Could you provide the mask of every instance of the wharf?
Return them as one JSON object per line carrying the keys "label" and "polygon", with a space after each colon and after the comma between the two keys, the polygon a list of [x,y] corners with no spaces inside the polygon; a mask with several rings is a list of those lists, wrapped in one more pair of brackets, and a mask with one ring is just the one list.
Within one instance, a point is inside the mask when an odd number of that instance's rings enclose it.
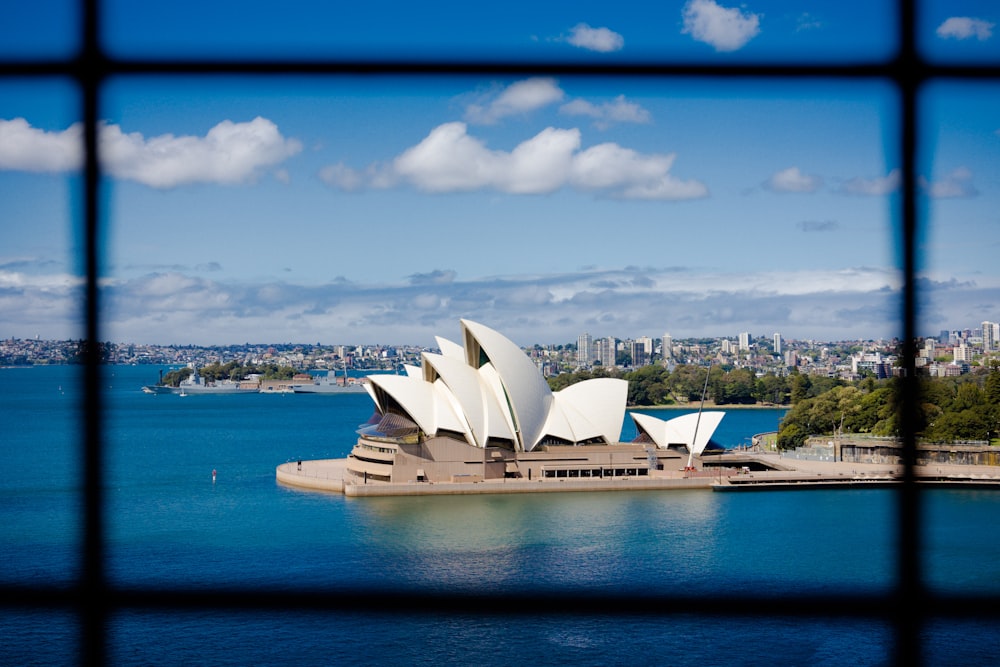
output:
{"label": "wharf", "polygon": [[[445,482],[362,483],[348,478],[345,459],[291,461],[276,468],[276,479],[281,485],[339,493],[351,497],[570,492],[601,492],[655,490],[705,490],[726,491],[882,488],[897,485],[901,482],[902,467],[897,465],[813,461],[785,458],[776,453],[741,453],[708,456],[699,461],[700,469],[693,471],[656,471],[651,476],[604,478],[507,479]],[[934,464],[916,467],[917,482],[935,487],[992,488],[1000,490],[1000,466]]]}
{"label": "wharf", "polygon": [[694,489],[709,490],[718,479],[718,473],[713,471],[656,471],[652,476],[625,476],[610,478],[539,478],[534,480],[514,479],[491,479],[469,482],[362,482],[349,478],[346,468],[347,459],[293,461],[279,465],[276,470],[276,481],[288,486],[341,493],[350,497],[437,495],[461,495],[565,492],[596,492],[681,489]]}
{"label": "wharf", "polygon": [[[714,466],[739,467],[740,474],[721,477],[712,488],[717,491],[841,488],[874,488],[898,485],[902,481],[903,467],[897,464],[885,464],[805,460],[783,457],[777,453],[736,453],[720,455],[707,462]],[[914,470],[917,483],[933,486],[1000,488],[1000,466],[941,464],[917,465]]]}

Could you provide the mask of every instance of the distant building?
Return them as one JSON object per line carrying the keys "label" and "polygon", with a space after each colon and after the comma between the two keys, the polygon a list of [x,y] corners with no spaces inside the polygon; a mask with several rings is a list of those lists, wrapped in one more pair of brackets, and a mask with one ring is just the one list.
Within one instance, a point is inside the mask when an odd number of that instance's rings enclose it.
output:
{"label": "distant building", "polygon": [[997,345],[1000,340],[1000,324],[986,321],[982,322],[982,342],[984,352],[989,352],[997,349]]}
{"label": "distant building", "polygon": [[773,336],[774,355],[782,355],[782,341],[781,334],[776,332]]}
{"label": "distant building", "polygon": [[665,333],[662,338],[662,347],[661,354],[664,360],[668,361],[673,359],[673,344],[671,335],[669,333]]}
{"label": "distant building", "polygon": [[961,363],[971,363],[973,356],[973,350],[963,342],[955,347],[953,353],[954,361],[956,364]]}
{"label": "distant building", "polygon": [[582,367],[590,366],[594,360],[594,342],[589,333],[583,333],[578,337],[577,350],[577,364]]}
{"label": "distant building", "polygon": [[739,351],[750,351],[750,336],[749,332],[741,332],[739,335]]}
{"label": "distant building", "polygon": [[885,379],[892,376],[893,358],[884,356],[878,352],[860,353],[852,356],[852,374],[856,376],[866,373],[870,373],[878,379]]}
{"label": "distant building", "polygon": [[644,340],[640,338],[629,343],[629,350],[633,367],[639,367],[645,365],[649,362],[650,355],[648,351],[646,341],[650,341],[648,338]]}
{"label": "distant building", "polygon": [[607,337],[595,341],[595,352],[597,360],[606,368],[612,368],[616,366],[617,344],[615,337]]}

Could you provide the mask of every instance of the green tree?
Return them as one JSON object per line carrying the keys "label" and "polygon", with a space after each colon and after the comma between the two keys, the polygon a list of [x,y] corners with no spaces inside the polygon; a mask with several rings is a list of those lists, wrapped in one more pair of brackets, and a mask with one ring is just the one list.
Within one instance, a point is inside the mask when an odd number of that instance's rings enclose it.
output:
{"label": "green tree", "polygon": [[700,401],[705,381],[705,375],[706,371],[704,367],[683,364],[677,366],[674,371],[669,377],[667,384],[672,395],[679,401],[691,402]]}
{"label": "green tree", "polygon": [[712,397],[717,405],[740,404],[744,405],[755,403],[754,391],[756,387],[756,378],[753,370],[742,368],[719,374],[712,383]]}
{"label": "green tree", "polygon": [[790,393],[789,384],[787,378],[783,376],[778,376],[771,372],[757,379],[754,391],[754,396],[757,402],[778,405],[787,405],[790,401]]}
{"label": "green tree", "polygon": [[790,400],[793,405],[798,403],[808,398],[812,384],[809,376],[801,374],[797,370],[793,370],[789,377],[790,393]]}
{"label": "green tree", "polygon": [[987,401],[995,406],[1000,406],[1000,362],[992,360],[984,384],[984,393]]}
{"label": "green tree", "polygon": [[669,374],[667,370],[661,366],[649,365],[624,374],[624,378],[629,382],[628,404],[633,405],[659,405],[665,403],[668,391],[665,383]]}

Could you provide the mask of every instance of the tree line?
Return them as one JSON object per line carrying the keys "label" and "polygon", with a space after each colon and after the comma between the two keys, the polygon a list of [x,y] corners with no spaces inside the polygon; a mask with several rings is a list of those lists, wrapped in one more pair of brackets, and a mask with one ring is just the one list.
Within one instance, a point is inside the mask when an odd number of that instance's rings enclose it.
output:
{"label": "tree line", "polygon": [[597,366],[593,369],[561,374],[547,379],[550,387],[556,391],[583,380],[602,377],[622,378],[629,382],[628,404],[635,406],[662,406],[700,403],[704,392],[705,400],[717,405],[752,405],[787,406],[798,400],[818,395],[843,382],[835,379],[801,375],[796,371],[784,376],[768,373],[758,378],[752,369],[715,366],[682,365],[676,366],[672,372],[660,365],[651,365],[628,371]]}
{"label": "tree line", "polygon": [[[860,434],[898,438],[901,431],[898,420],[897,379],[877,381],[869,379],[838,387],[818,396],[795,403],[783,419],[778,433],[778,448],[789,449],[802,445],[810,435]],[[995,444],[1000,434],[1000,361],[993,360],[985,367],[981,367],[966,375],[950,378],[921,378],[919,384],[920,401],[916,416],[916,434],[927,442],[986,441]]]}

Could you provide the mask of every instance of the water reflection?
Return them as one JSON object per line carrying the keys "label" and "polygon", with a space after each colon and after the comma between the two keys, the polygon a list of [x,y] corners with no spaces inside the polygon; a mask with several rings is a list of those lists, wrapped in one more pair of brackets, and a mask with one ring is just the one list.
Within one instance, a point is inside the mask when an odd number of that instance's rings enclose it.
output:
{"label": "water reflection", "polygon": [[366,528],[366,545],[380,555],[387,576],[398,577],[408,583],[435,588],[564,587],[599,589],[662,585],[664,568],[687,577],[697,577],[698,563],[715,550],[715,536],[705,527],[714,521],[716,504],[711,493],[677,491],[629,493],[577,493],[364,499],[359,515]]}

